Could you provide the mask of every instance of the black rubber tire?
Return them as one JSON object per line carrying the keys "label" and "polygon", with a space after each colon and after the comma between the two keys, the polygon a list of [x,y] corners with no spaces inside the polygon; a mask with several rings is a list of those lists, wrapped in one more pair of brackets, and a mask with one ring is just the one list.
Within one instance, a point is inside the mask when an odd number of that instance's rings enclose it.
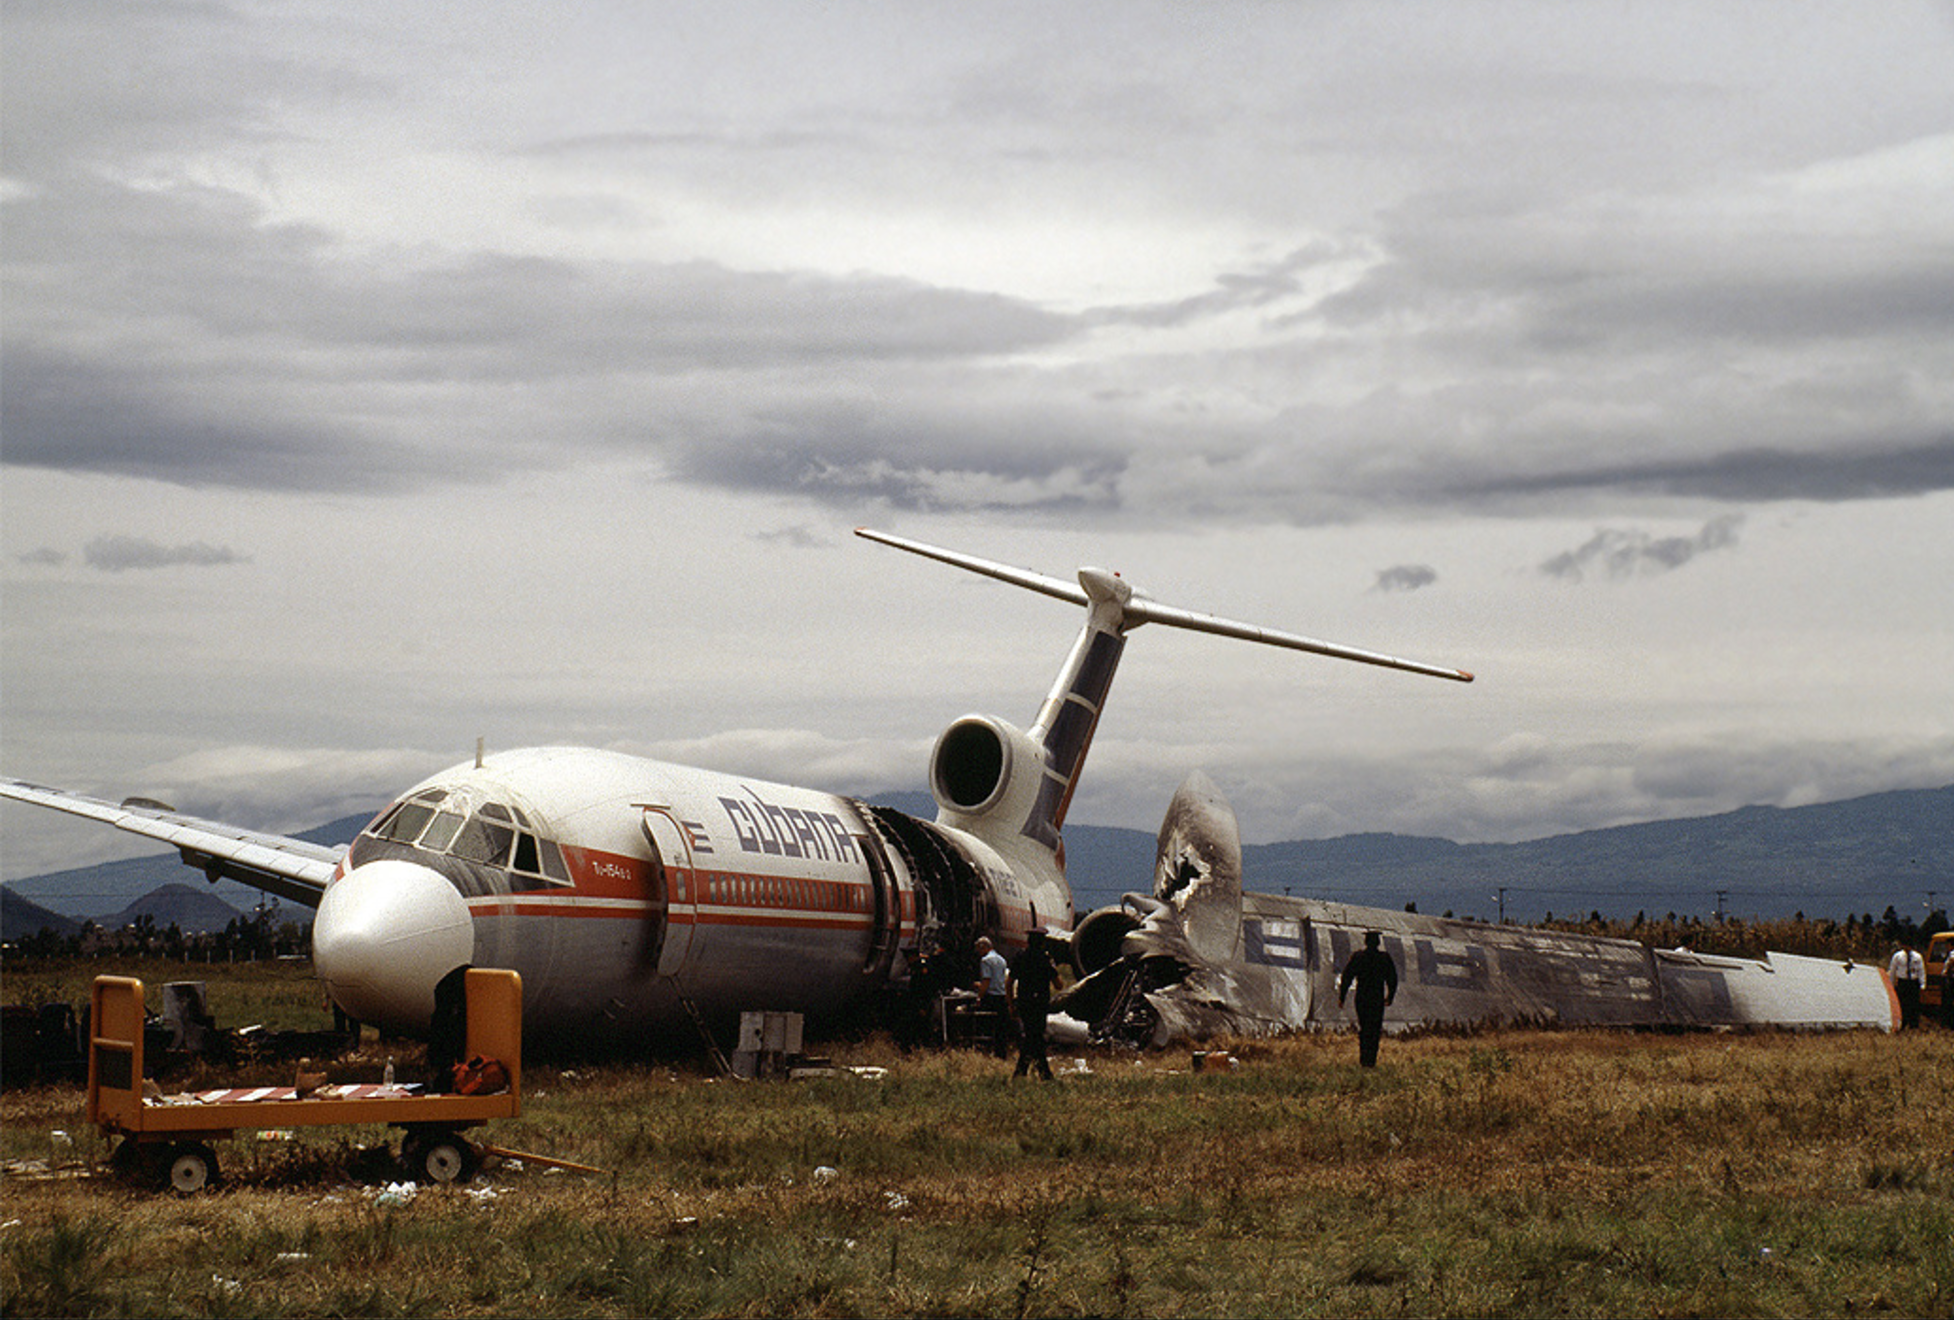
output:
{"label": "black rubber tire", "polygon": [[162,1164],[162,1176],[167,1187],[180,1195],[193,1195],[216,1186],[219,1181],[219,1169],[214,1151],[206,1144],[199,1142],[183,1142],[170,1147]]}
{"label": "black rubber tire", "polygon": [[478,1167],[478,1155],[473,1145],[454,1132],[410,1133],[402,1142],[401,1161],[408,1176],[417,1182],[435,1185],[464,1184],[472,1179]]}

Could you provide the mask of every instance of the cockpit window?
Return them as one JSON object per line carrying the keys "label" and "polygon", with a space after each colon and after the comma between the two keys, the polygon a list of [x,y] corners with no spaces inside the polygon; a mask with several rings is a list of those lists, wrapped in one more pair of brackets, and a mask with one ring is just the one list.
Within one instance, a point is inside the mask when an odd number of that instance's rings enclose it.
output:
{"label": "cockpit window", "polygon": [[385,820],[375,832],[380,837],[404,843],[413,843],[419,836],[423,828],[434,814],[433,808],[418,802],[409,801],[403,804]]}
{"label": "cockpit window", "polygon": [[448,850],[455,857],[492,866],[506,865],[514,835],[512,827],[490,820],[486,809],[464,825]]}
{"label": "cockpit window", "polygon": [[525,812],[504,802],[482,801],[466,788],[454,792],[444,789],[424,790],[397,804],[377,820],[354,845],[353,861],[357,865],[380,856],[412,856],[437,870],[467,896],[536,890],[572,882],[560,847],[535,826]]}
{"label": "cockpit window", "polygon": [[461,814],[451,811],[442,811],[436,814],[432,823],[421,837],[421,846],[431,851],[439,852],[447,849],[462,826],[464,818]]}

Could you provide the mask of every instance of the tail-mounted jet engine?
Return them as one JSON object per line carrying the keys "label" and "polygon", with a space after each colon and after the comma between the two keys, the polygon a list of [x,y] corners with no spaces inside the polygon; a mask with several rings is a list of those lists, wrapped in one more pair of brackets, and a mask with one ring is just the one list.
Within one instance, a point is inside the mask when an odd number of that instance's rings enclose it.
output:
{"label": "tail-mounted jet engine", "polygon": [[953,722],[938,739],[931,757],[930,780],[933,795],[948,825],[966,825],[985,819],[1015,824],[1028,818],[1046,777],[1044,749],[1026,733],[995,717],[970,715]]}

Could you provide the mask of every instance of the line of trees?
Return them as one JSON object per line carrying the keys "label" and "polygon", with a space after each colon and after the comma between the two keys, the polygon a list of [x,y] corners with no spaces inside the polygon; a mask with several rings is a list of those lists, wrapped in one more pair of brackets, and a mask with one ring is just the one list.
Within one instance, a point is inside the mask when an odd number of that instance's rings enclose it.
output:
{"label": "line of trees", "polygon": [[[1890,904],[1877,920],[1870,912],[1838,919],[1807,917],[1802,911],[1787,919],[1705,918],[1668,913],[1655,917],[1640,911],[1631,921],[1605,917],[1593,910],[1586,918],[1545,916],[1541,921],[1525,924],[1535,928],[1633,940],[1655,948],[1685,947],[1699,953],[1754,957],[1770,952],[1881,962],[1899,945],[1924,949],[1932,934],[1951,928],[1946,909],[1938,909],[1919,922],[1902,916]],[[311,923],[283,919],[275,902],[230,921],[222,932],[183,933],[174,923],[159,930],[149,914],[115,932],[88,921],[78,933],[62,936],[47,928],[6,946],[8,958],[87,957],[135,954],[189,962],[236,962],[304,955],[310,951]]]}
{"label": "line of trees", "polygon": [[153,916],[145,914],[118,930],[109,930],[90,920],[75,932],[64,936],[47,927],[5,946],[8,959],[96,957],[130,955],[202,963],[255,961],[310,953],[311,923],[284,919],[275,902],[230,920],[222,931],[184,933],[175,922],[159,929]]}
{"label": "line of trees", "polygon": [[1807,917],[1802,911],[1787,919],[1763,919],[1679,917],[1673,911],[1656,918],[1640,911],[1631,921],[1603,918],[1597,911],[1584,918],[1556,918],[1550,913],[1535,926],[1539,928],[1631,939],[1656,948],[1685,947],[1700,953],[1754,958],[1771,951],[1798,955],[1882,962],[1899,945],[1924,949],[1931,935],[1950,928],[1946,909],[1938,909],[1919,921],[1902,916],[1890,904],[1878,920],[1869,912],[1839,920]]}

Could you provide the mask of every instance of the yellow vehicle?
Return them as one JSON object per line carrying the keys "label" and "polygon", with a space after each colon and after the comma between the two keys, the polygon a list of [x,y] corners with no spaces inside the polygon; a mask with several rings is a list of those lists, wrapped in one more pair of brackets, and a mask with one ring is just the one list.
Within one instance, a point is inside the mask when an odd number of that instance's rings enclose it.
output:
{"label": "yellow vehicle", "polygon": [[400,1156],[411,1178],[439,1183],[460,1182],[473,1176],[480,1152],[460,1134],[493,1119],[518,1116],[521,1109],[521,980],[514,971],[471,969],[466,973],[466,1059],[495,1061],[506,1074],[506,1085],[489,1093],[428,1095],[390,1084],[309,1085],[303,1093],[296,1087],[250,1087],[167,1096],[144,1088],[144,985],[133,978],[101,976],[93,984],[86,1117],[106,1134],[122,1138],[113,1158],[116,1165],[188,1195],[217,1182],[220,1173],[210,1141],[232,1137],[237,1131],[340,1124],[385,1124],[404,1129]]}
{"label": "yellow vehicle", "polygon": [[1949,962],[1954,959],[1954,930],[1940,931],[1931,937],[1925,957],[1926,981],[1922,991],[1921,1002],[1923,1014],[1938,1013],[1947,1021],[1946,1003],[1947,979],[1954,969]]}

